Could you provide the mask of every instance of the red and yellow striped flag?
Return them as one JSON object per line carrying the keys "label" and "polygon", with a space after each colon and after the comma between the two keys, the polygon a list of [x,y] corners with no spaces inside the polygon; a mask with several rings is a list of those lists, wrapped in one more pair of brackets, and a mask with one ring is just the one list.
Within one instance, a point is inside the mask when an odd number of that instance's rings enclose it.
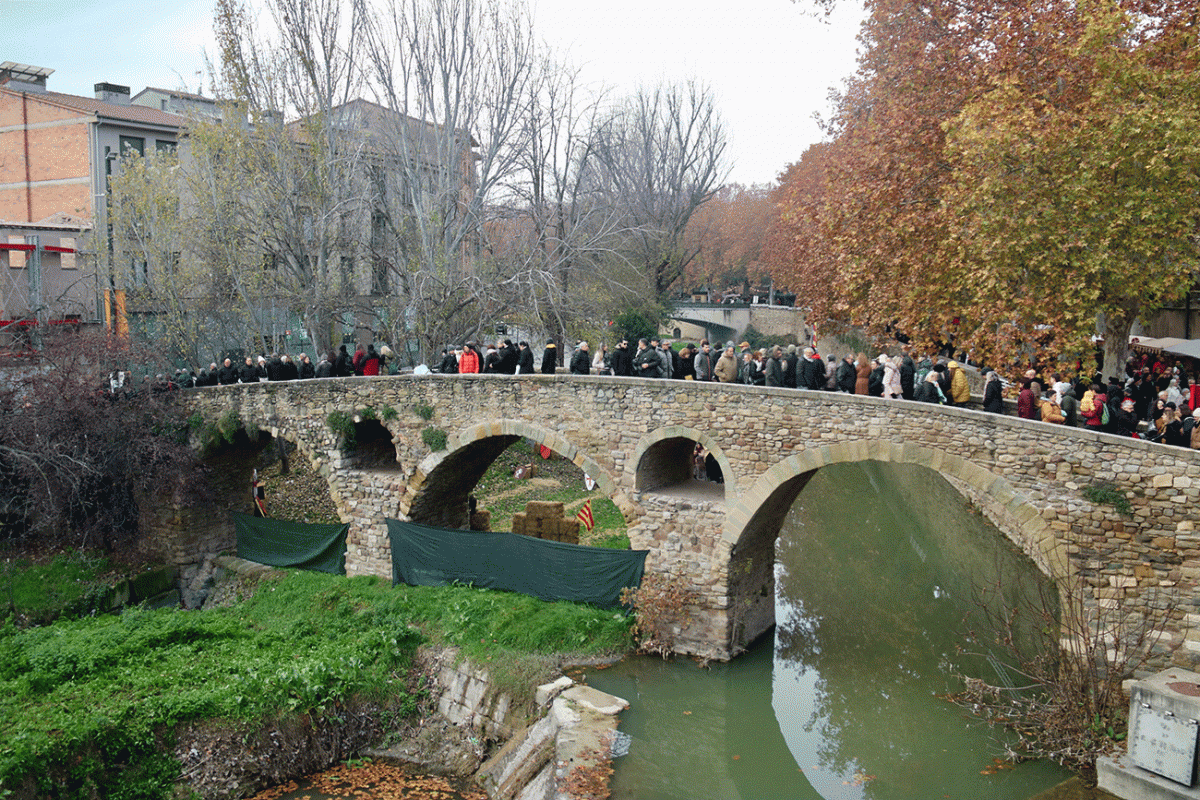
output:
{"label": "red and yellow striped flag", "polygon": [[594,520],[591,508],[590,498],[577,514],[577,518],[584,526],[589,533],[594,529]]}

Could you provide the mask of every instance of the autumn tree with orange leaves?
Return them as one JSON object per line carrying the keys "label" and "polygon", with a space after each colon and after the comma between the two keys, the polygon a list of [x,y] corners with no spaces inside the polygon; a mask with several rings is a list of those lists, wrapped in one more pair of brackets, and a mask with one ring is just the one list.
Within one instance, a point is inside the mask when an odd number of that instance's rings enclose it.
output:
{"label": "autumn tree with orange leaves", "polygon": [[788,175],[781,219],[790,256],[775,278],[792,283],[820,314],[864,325],[876,334],[898,329],[927,345],[955,336],[957,346],[1000,364],[1085,353],[1095,332],[1106,336],[1105,364],[1122,363],[1131,324],[1184,295],[1200,265],[1197,243],[1200,175],[1200,78],[1197,72],[1197,7],[1189,2],[1022,2],[875,0],[867,4],[860,69],[839,99],[829,126],[830,142],[808,152]]}
{"label": "autumn tree with orange leaves", "polygon": [[745,186],[734,183],[723,186],[710,201],[698,209],[689,221],[685,234],[685,249],[695,252],[695,257],[686,267],[685,278],[689,288],[709,287],[710,291],[735,285],[746,287],[769,276],[768,241],[777,218],[772,188],[764,185]]}

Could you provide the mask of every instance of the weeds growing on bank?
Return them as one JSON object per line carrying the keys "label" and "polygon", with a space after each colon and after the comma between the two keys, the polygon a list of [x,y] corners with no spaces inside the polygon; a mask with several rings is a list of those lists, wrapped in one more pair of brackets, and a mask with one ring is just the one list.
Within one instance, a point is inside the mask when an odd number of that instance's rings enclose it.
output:
{"label": "weeds growing on bank", "polygon": [[565,603],[545,603],[526,596],[458,587],[391,587],[379,579],[294,572],[261,583],[253,597],[234,607],[201,612],[133,610],[123,614],[65,621],[20,632],[9,622],[0,628],[0,796],[32,780],[40,797],[122,796],[151,798],[167,795],[180,766],[171,755],[172,732],[178,723],[203,719],[248,721],[334,712],[350,698],[380,699],[402,706],[412,703],[404,680],[418,643],[427,639],[462,647],[466,656],[480,663],[520,662],[527,654],[536,660],[554,652],[593,653],[619,651],[628,644],[628,621],[619,613]]}
{"label": "weeds growing on bank", "polygon": [[112,572],[113,566],[106,557],[74,551],[60,553],[49,560],[36,561],[19,557],[7,557],[0,561],[0,623],[14,616],[24,622],[42,624],[63,615],[68,616],[90,612],[109,589],[109,582],[103,579]]}

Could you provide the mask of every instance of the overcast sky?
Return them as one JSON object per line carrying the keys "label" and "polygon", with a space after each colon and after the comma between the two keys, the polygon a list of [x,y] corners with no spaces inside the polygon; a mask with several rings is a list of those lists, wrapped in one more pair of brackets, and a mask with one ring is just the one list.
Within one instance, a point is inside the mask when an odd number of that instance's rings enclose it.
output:
{"label": "overcast sky", "polygon": [[[860,12],[852,1],[828,24],[809,15],[802,0],[608,0],[599,3],[576,0],[533,0],[538,35],[568,52],[588,81],[610,85],[619,94],[665,79],[699,78],[714,87],[730,136],[733,181],[767,183],[822,136],[811,116],[828,112],[827,93],[855,71],[855,35]],[[203,53],[213,54],[211,23],[213,0],[177,0],[167,3],[114,4],[97,0],[0,0],[0,29],[5,31],[0,59],[55,69],[48,86],[55,91],[92,96],[94,83],[103,81],[130,86],[134,94],[147,86],[190,89],[207,88]]]}

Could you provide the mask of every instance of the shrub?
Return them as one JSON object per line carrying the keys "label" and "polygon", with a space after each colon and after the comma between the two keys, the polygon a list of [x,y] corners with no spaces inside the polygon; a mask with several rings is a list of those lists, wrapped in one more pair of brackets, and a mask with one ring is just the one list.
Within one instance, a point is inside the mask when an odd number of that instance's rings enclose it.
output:
{"label": "shrub", "polygon": [[331,432],[341,437],[343,450],[353,450],[357,444],[354,424],[352,415],[344,411],[336,410],[327,415],[327,424]]}
{"label": "shrub", "polygon": [[391,421],[397,419],[398,413],[396,409],[390,405],[383,405],[379,410],[379,419],[386,421]]}
{"label": "shrub", "polygon": [[621,602],[632,608],[634,619],[632,634],[640,652],[667,657],[673,652],[677,633],[691,621],[698,599],[696,592],[674,577],[656,573],[645,576],[640,587],[622,589]]}
{"label": "shrub", "polygon": [[1126,495],[1110,483],[1098,483],[1083,488],[1081,492],[1084,498],[1095,504],[1102,504],[1111,506],[1119,513],[1125,516],[1132,516],[1132,509]]}
{"label": "shrub", "polygon": [[431,427],[427,427],[422,430],[421,434],[423,442],[428,446],[431,452],[438,452],[445,449],[447,440],[447,434],[443,431],[439,429]]}
{"label": "shrub", "polygon": [[418,417],[426,421],[430,421],[433,418],[435,410],[433,406],[425,403],[417,403],[413,408]]}

